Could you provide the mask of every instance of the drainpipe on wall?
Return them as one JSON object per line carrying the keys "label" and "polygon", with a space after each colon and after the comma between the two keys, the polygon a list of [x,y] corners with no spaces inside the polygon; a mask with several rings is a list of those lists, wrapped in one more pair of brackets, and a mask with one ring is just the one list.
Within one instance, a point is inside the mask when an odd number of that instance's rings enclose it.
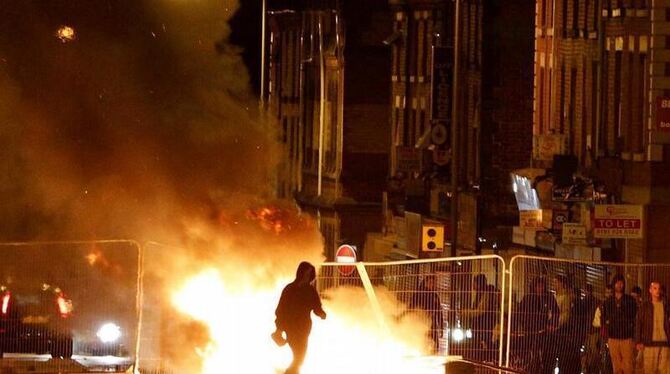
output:
{"label": "drainpipe on wall", "polygon": [[319,11],[318,20],[319,44],[320,83],[320,98],[319,121],[319,143],[318,166],[318,175],[317,194],[320,198],[322,194],[323,163],[323,158],[324,154],[323,149],[325,113],[324,114],[325,106],[325,63],[323,51],[323,40],[322,11]]}
{"label": "drainpipe on wall", "polygon": [[261,108],[264,108],[265,100],[265,74],[266,44],[265,46],[266,40],[265,41],[266,31],[266,6],[267,0],[262,0],[261,30],[261,60],[260,83],[260,102]]}

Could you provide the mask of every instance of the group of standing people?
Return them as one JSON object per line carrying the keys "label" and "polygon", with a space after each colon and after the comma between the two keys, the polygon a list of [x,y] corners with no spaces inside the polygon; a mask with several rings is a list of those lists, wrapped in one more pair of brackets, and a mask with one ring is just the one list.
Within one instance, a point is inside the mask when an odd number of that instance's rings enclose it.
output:
{"label": "group of standing people", "polygon": [[[450,320],[451,328],[461,328],[461,331],[469,329],[472,335],[464,342],[463,355],[468,358],[490,362],[497,360],[496,349],[493,345],[493,336],[494,328],[499,317],[500,303],[500,292],[492,285],[488,281],[484,274],[478,274],[473,277],[472,284],[472,298],[462,298],[470,303],[461,304],[465,307],[457,312],[460,317],[460,326],[455,319]],[[440,353],[440,339],[444,336],[445,322],[441,300],[436,289],[437,284],[435,275],[431,274],[426,276],[419,286],[417,291],[413,294],[409,304],[409,311],[420,310],[430,319],[430,329],[429,336],[432,342],[434,355]]]}
{"label": "group of standing people", "polygon": [[531,291],[522,300],[517,310],[517,322],[523,330],[525,336],[529,338],[524,345],[532,347],[533,352],[540,352],[541,362],[539,371],[550,373],[558,366],[560,373],[670,374],[670,305],[665,298],[661,283],[655,280],[650,282],[646,295],[638,286],[629,295],[625,291],[625,276],[617,274],[607,288],[604,300],[600,301],[593,296],[593,289],[589,284],[582,290],[572,287],[569,278],[562,276],[554,277],[555,295],[550,292],[545,278],[541,277],[534,280]]}
{"label": "group of standing people", "polygon": [[639,287],[633,287],[631,294],[625,294],[625,277],[617,274],[613,279],[610,290],[593,322],[594,327],[599,328],[601,336],[606,345],[612,365],[612,370],[614,374],[622,373],[627,374],[639,373],[650,374],[670,374],[670,305],[665,297],[664,286],[657,280],[652,280],[646,293]]}

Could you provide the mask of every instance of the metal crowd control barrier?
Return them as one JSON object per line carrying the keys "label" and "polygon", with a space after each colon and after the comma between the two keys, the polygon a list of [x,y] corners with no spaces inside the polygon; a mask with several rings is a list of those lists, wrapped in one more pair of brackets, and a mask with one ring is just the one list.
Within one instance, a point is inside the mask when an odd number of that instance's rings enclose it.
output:
{"label": "metal crowd control barrier", "polygon": [[[42,366],[53,372],[128,372],[152,374],[173,373],[180,360],[186,360],[184,347],[174,345],[168,337],[178,312],[171,307],[165,292],[165,284],[159,270],[166,252],[174,247],[153,243],[140,247],[136,242],[124,240],[29,243],[0,243],[0,341],[0,348],[4,356],[0,363],[0,371],[20,371],[27,365],[38,372]],[[472,256],[454,258],[376,263],[322,264],[317,284],[321,291],[344,286],[359,287],[365,292],[381,325],[385,324],[384,316],[410,312],[426,316],[432,324],[429,339],[433,339],[436,354],[460,355],[469,360],[501,364],[503,308],[501,293],[505,289],[504,262],[499,256]],[[382,289],[404,305],[396,310],[383,310],[377,297]]]}
{"label": "metal crowd control barrier", "polygon": [[170,339],[171,324],[180,318],[175,318],[177,313],[171,305],[170,296],[166,292],[167,286],[162,270],[166,253],[183,252],[183,248],[152,242],[148,242],[143,245],[141,258],[142,264],[140,276],[141,282],[141,306],[139,316],[139,335],[137,351],[137,373],[146,374],[177,374],[173,366],[175,360],[188,359],[193,350],[182,348],[180,353],[175,345],[177,342]]}
{"label": "metal crowd control barrier", "polygon": [[102,241],[0,243],[0,336],[0,372],[21,372],[27,370],[35,372],[94,372],[127,371],[134,365],[138,335],[139,277],[140,247],[136,242],[124,240]]}
{"label": "metal crowd control barrier", "polygon": [[647,297],[650,280],[657,280],[666,285],[670,285],[670,264],[636,264],[597,262],[527,256],[513,257],[509,265],[510,273],[507,307],[506,355],[505,366],[529,373],[553,372],[557,367],[560,372],[603,372],[610,363],[606,346],[600,335],[599,307],[605,297],[606,287],[616,273],[626,276],[626,294],[637,284],[642,288],[642,296]]}
{"label": "metal crowd control barrier", "polygon": [[[488,255],[434,259],[373,263],[340,264],[328,263],[321,266],[317,282],[320,293],[341,286],[360,287],[364,289],[382,325],[384,315],[400,316],[404,312],[420,313],[430,320],[431,329],[429,338],[433,340],[434,354],[459,355],[473,361],[501,364],[503,357],[502,333],[503,313],[503,300],[501,290],[505,289],[504,262],[500,256]],[[381,309],[376,294],[378,286],[391,293],[402,303],[404,310],[390,311]]]}

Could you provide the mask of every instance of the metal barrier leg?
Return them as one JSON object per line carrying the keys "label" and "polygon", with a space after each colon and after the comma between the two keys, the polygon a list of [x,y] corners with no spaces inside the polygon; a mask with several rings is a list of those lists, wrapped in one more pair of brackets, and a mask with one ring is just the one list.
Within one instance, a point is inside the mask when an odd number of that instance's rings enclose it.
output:
{"label": "metal barrier leg", "polygon": [[390,332],[386,323],[384,317],[382,310],[371,282],[366,269],[364,263],[358,262],[356,266],[363,285],[366,293],[369,299],[372,306],[373,310],[377,317],[380,326],[384,332],[388,334]]}

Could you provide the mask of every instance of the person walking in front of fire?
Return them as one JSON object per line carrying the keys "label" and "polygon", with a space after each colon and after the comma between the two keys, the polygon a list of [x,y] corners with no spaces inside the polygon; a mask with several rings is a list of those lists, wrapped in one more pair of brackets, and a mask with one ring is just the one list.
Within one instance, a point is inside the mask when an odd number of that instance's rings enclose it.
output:
{"label": "person walking in front of fire", "polygon": [[650,283],[649,290],[649,298],[644,298],[638,311],[636,320],[635,331],[635,337],[636,347],[638,351],[642,352],[643,370],[644,374],[670,374],[670,346],[669,342],[670,332],[670,308],[666,300],[661,297],[661,283],[655,280]]}
{"label": "person walking in front of fire", "polygon": [[308,340],[312,325],[311,316],[312,311],[322,319],[326,319],[326,313],[322,307],[320,298],[313,283],[316,277],[315,267],[307,262],[301,262],[297,268],[295,280],[287,285],[283,290],[276,311],[276,330],[272,335],[274,341],[280,344],[282,339],[282,334],[286,333],[286,339],[293,354],[293,361],[284,374],[299,374],[306,355]]}

